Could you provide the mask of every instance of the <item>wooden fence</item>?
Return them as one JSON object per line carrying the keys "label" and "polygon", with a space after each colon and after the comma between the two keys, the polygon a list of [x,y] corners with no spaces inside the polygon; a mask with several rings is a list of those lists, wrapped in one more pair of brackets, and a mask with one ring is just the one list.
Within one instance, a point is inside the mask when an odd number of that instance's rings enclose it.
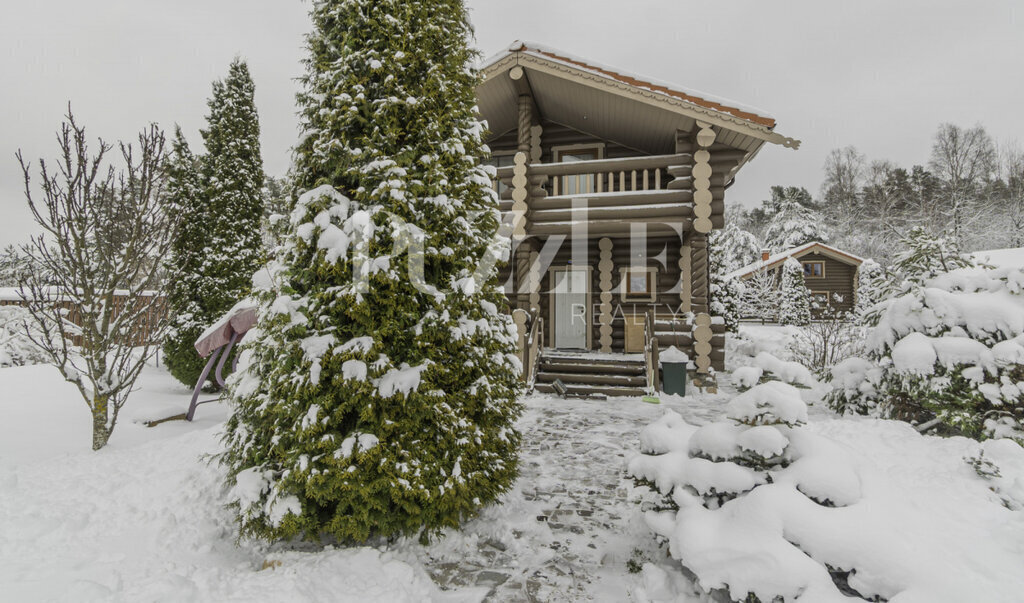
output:
{"label": "wooden fence", "polygon": [[[162,295],[145,295],[151,299],[144,311],[136,321],[126,343],[133,346],[163,343],[155,340],[154,336],[162,321],[166,319],[167,311],[166,298]],[[22,299],[15,289],[2,289],[0,293],[0,306],[14,305],[23,307],[27,306],[26,300]],[[76,325],[81,325],[81,311],[73,301],[62,300],[57,302],[67,313],[68,320]],[[129,299],[127,295],[115,295],[112,318],[117,318],[124,312]],[[75,345],[81,345],[81,338],[76,336],[73,340]]]}

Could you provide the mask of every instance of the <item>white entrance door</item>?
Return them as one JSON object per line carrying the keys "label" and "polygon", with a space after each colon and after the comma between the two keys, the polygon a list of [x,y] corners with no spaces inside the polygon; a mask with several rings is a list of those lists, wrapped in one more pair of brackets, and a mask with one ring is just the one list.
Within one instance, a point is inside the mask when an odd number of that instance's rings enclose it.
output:
{"label": "white entrance door", "polygon": [[554,298],[554,346],[559,349],[587,349],[587,270],[570,270],[552,271],[553,284],[552,291]]}

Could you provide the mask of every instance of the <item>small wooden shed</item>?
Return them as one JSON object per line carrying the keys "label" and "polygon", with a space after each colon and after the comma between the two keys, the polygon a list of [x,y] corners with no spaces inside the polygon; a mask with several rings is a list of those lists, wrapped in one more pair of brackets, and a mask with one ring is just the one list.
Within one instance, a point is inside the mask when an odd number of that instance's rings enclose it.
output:
{"label": "small wooden shed", "polygon": [[843,311],[849,311],[853,309],[857,287],[859,266],[863,263],[863,259],[850,253],[820,242],[812,242],[774,254],[763,254],[762,259],[729,273],[728,278],[749,279],[760,273],[777,271],[787,259],[794,258],[803,265],[805,282],[818,302],[828,302],[833,308]]}

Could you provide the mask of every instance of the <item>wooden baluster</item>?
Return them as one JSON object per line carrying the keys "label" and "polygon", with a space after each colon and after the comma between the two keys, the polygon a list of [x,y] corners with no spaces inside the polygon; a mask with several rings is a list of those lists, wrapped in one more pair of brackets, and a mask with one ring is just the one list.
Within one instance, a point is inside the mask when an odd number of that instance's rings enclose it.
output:
{"label": "wooden baluster", "polygon": [[643,173],[643,190],[645,191],[649,190],[649,170],[644,168]]}
{"label": "wooden baluster", "polygon": [[637,171],[632,169],[631,174],[631,190],[634,191],[638,190],[637,187]]}
{"label": "wooden baluster", "polygon": [[625,171],[620,171],[619,178],[619,189],[620,191],[625,190],[626,186],[625,175]]}
{"label": "wooden baluster", "polygon": [[660,168],[655,170],[655,189],[657,190],[661,190],[661,170]]}
{"label": "wooden baluster", "polygon": [[596,182],[596,192],[599,193],[603,192],[603,174],[599,173],[595,174]]}

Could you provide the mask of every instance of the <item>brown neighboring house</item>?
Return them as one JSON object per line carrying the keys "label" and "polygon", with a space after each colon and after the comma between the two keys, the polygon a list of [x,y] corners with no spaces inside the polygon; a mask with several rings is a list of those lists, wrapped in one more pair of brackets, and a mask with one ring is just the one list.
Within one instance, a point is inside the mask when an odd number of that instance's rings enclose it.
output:
{"label": "brown neighboring house", "polygon": [[728,274],[727,278],[749,279],[760,273],[768,272],[778,274],[778,270],[787,259],[793,258],[801,262],[804,270],[805,283],[819,302],[827,300],[833,308],[844,311],[850,311],[854,308],[859,268],[864,260],[852,254],[819,242],[812,242],[772,255],[764,252],[761,260],[740,268]]}
{"label": "brown neighboring house", "polygon": [[[590,62],[534,43],[517,42],[482,65],[483,80],[477,89],[479,111],[489,127],[490,163],[497,169],[494,183],[506,221],[512,224],[513,253],[501,276],[518,329],[526,380],[532,381],[538,368],[551,374],[537,378],[538,388],[555,377],[582,386],[601,384],[608,394],[631,394],[640,386],[657,390],[657,353],[673,344],[689,355],[699,377],[724,368],[724,324],[709,309],[708,234],[724,225],[725,192],[740,171],[768,143],[796,149],[800,142],[775,132],[776,121],[762,111]],[[628,361],[621,354],[642,353],[647,376],[611,375],[611,364]],[[608,366],[579,367],[578,358],[603,359]],[[590,374],[587,379],[569,374],[576,369]]]}

